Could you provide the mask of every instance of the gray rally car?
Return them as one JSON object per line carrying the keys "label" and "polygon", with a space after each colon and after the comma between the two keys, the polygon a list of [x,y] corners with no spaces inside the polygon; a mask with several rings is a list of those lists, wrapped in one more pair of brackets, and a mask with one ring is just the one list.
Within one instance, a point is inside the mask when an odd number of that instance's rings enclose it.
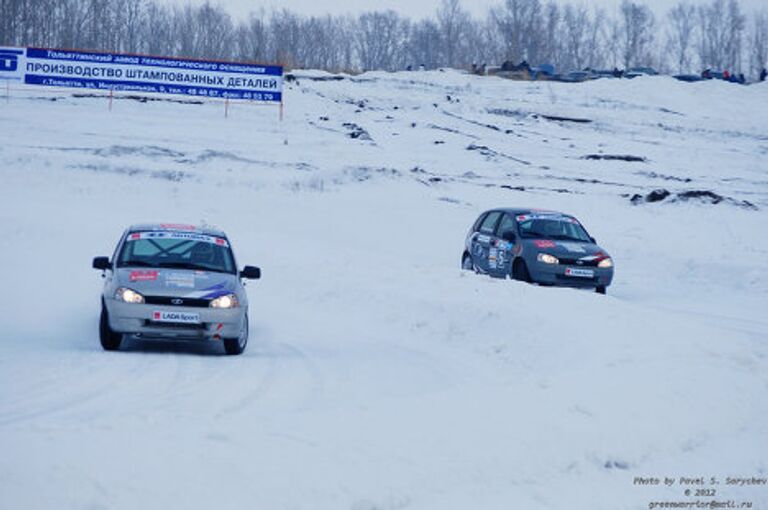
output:
{"label": "gray rally car", "polygon": [[502,278],[509,276],[514,279],[538,284],[586,288],[593,288],[599,293],[604,294],[611,283],[614,271],[612,258],[603,250],[574,217],[559,212],[531,209],[508,208],[486,211],[478,217],[466,237],[464,250],[462,254],[462,268]]}
{"label": "gray rally car", "polygon": [[111,260],[107,257],[96,257],[93,261],[93,268],[104,271],[105,281],[101,300],[100,339],[104,350],[118,350],[125,335],[146,338],[195,341],[222,341],[227,354],[241,354],[245,348],[248,340],[248,302],[242,279],[258,279],[262,274],[258,267],[246,266],[239,272],[227,236],[221,231],[189,225],[171,224],[133,225],[123,233]]}

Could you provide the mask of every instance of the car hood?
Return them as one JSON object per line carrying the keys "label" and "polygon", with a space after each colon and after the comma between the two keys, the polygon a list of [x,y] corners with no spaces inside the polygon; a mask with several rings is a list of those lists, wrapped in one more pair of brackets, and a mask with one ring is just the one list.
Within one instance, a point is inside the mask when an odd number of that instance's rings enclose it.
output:
{"label": "car hood", "polygon": [[586,257],[605,257],[609,255],[597,244],[586,242],[553,240],[543,239],[526,239],[522,241],[525,247],[539,252],[551,254],[560,258],[567,258],[578,259]]}
{"label": "car hood", "polygon": [[116,275],[119,286],[130,288],[146,296],[164,296],[211,299],[234,292],[238,284],[238,276],[231,274],[215,272],[164,268],[160,269],[146,268],[119,268]]}

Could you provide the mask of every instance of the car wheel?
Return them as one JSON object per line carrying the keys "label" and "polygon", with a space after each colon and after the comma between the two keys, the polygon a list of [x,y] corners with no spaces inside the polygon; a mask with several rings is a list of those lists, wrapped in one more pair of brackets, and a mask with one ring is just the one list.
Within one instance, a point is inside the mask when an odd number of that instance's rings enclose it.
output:
{"label": "car wheel", "polygon": [[521,258],[516,258],[513,264],[512,271],[512,277],[514,280],[523,281],[529,283],[533,283],[531,278],[525,262]]}
{"label": "car wheel", "polygon": [[109,324],[108,315],[106,308],[102,303],[102,307],[100,319],[100,325],[99,329],[101,346],[102,346],[104,350],[111,351],[117,351],[120,347],[123,335],[112,330]]}
{"label": "car wheel", "polygon": [[462,266],[461,266],[463,270],[474,270],[473,264],[471,256],[468,253],[464,253],[462,260]]}
{"label": "car wheel", "polygon": [[244,352],[247,345],[249,332],[248,317],[246,314],[244,321],[244,327],[239,337],[235,338],[224,338],[223,340],[225,351],[227,355],[238,355]]}
{"label": "car wheel", "polygon": [[595,291],[600,294],[605,295],[607,290],[606,286],[599,286],[597,287],[596,287]]}

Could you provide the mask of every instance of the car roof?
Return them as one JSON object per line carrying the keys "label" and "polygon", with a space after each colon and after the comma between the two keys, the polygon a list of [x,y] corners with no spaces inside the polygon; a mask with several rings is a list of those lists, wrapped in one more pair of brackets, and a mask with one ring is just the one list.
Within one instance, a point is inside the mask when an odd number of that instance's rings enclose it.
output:
{"label": "car roof", "polygon": [[213,227],[174,223],[146,223],[131,225],[128,229],[129,232],[151,231],[169,231],[186,232],[221,237],[226,238],[226,234],[222,231]]}
{"label": "car roof", "polygon": [[507,213],[514,216],[535,213],[550,215],[572,216],[567,214],[557,211],[538,208],[495,208],[484,212],[497,211]]}

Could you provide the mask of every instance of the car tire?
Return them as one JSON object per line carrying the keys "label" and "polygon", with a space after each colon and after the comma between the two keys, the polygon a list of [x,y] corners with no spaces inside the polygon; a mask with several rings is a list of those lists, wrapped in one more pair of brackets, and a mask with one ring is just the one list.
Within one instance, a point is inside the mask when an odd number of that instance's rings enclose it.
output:
{"label": "car tire", "polygon": [[123,335],[112,330],[109,324],[108,313],[105,306],[102,304],[99,329],[100,337],[100,342],[103,349],[107,351],[115,351],[119,350],[122,341]]}
{"label": "car tire", "polygon": [[248,317],[246,314],[244,321],[244,328],[239,337],[235,338],[224,338],[223,341],[225,351],[227,355],[239,355],[243,353],[247,345],[249,333]]}
{"label": "car tire", "polygon": [[522,281],[528,283],[532,283],[532,280],[526,264],[524,260],[518,258],[513,262],[512,271],[512,278],[515,280]]}
{"label": "car tire", "polygon": [[462,258],[462,265],[461,267],[463,270],[467,270],[471,271],[475,269],[474,268],[473,262],[471,256],[467,253],[465,252]]}
{"label": "car tire", "polygon": [[606,286],[599,286],[595,288],[596,293],[600,294],[605,295],[607,290]]}

